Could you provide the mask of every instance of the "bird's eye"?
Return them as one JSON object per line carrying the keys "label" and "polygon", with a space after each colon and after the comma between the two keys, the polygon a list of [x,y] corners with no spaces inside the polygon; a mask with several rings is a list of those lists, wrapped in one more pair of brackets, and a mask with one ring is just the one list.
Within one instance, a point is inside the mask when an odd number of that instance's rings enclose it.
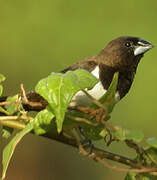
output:
{"label": "bird's eye", "polygon": [[131,43],[130,42],[126,42],[125,45],[126,47],[130,47],[131,45]]}

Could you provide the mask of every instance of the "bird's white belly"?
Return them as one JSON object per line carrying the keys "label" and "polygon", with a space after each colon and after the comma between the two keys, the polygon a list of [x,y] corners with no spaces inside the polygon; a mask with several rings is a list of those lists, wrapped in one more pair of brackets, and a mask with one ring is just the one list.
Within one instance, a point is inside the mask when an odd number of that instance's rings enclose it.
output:
{"label": "bird's white belly", "polygon": [[[71,106],[89,106],[87,105],[91,104],[91,99],[82,91],[80,91],[76,93],[74,97],[73,97],[71,102],[70,105]],[[103,87],[101,83],[102,82],[98,82],[94,87],[93,89],[89,90],[86,91],[93,97],[98,100],[99,99],[106,93],[106,91]]]}

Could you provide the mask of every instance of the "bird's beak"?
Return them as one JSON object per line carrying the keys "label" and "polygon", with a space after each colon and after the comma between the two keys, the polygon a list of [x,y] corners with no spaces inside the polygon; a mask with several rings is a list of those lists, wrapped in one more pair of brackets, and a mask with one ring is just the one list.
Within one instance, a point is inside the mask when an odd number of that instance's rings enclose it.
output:
{"label": "bird's beak", "polygon": [[142,39],[138,39],[140,40],[138,41],[136,47],[135,45],[134,54],[136,56],[142,54],[143,54],[154,47],[152,44]]}

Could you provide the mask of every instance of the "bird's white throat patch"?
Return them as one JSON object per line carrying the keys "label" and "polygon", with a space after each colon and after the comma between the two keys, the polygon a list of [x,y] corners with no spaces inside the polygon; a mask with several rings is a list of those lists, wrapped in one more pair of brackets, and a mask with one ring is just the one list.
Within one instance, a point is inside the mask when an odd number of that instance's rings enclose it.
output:
{"label": "bird's white throat patch", "polygon": [[[70,106],[74,107],[72,106],[89,106],[87,105],[91,104],[91,99],[86,96],[84,92],[80,91],[77,93],[76,93],[74,97],[73,97],[71,102],[70,105]],[[88,93],[96,99],[98,100],[107,92],[106,88],[105,90],[100,80],[93,88],[94,89],[88,90],[86,89]],[[96,66],[94,70],[91,73],[96,77],[99,79],[99,66]],[[116,99],[119,100],[119,93],[117,92],[115,96]]]}

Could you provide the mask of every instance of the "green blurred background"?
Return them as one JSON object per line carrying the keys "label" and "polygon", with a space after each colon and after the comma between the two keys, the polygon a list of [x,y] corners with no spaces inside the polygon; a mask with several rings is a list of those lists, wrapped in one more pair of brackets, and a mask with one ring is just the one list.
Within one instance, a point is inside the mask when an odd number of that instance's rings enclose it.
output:
{"label": "green blurred background", "polygon": [[[116,37],[124,35],[138,36],[153,43],[155,46],[157,43],[157,1],[153,0],[147,1],[128,0],[114,1],[113,0],[107,1],[103,0],[95,1],[88,0],[84,1],[64,0],[22,0],[1,1],[0,12],[0,53],[1,65],[0,72],[4,74],[7,78],[5,85],[5,94],[13,95],[18,92],[20,83],[24,83],[25,89],[28,91],[34,88],[36,84],[41,78],[45,77],[53,71],[59,71],[64,68],[80,59],[88,56],[95,55],[111,40]],[[81,156],[77,150],[59,143],[31,135],[27,135],[18,146],[9,167],[6,180],[74,180],[79,180],[83,179],[98,180],[120,180],[124,178],[125,173],[118,172],[105,168],[93,161]],[[112,123],[119,124],[125,128],[142,130],[147,137],[156,136],[157,98],[156,92],[157,90],[157,71],[156,48],[147,53],[141,62],[134,83],[130,92],[115,108],[111,118]],[[120,152],[126,155],[133,153],[117,144],[113,144],[109,149],[115,152]]]}

